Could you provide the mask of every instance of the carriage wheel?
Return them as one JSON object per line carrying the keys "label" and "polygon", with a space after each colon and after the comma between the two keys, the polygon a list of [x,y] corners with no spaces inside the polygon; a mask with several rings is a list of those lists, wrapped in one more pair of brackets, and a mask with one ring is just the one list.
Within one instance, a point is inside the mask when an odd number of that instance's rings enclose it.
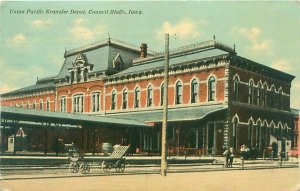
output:
{"label": "carriage wheel", "polygon": [[102,164],[102,168],[104,172],[108,172],[111,168],[111,164],[109,162],[103,161]]}
{"label": "carriage wheel", "polygon": [[118,160],[116,163],[115,168],[117,173],[118,172],[119,173],[124,172],[125,168],[125,162],[124,161]]}
{"label": "carriage wheel", "polygon": [[79,167],[80,167],[78,162],[71,162],[69,166],[69,171],[73,173],[77,173],[79,171]]}
{"label": "carriage wheel", "polygon": [[90,167],[88,163],[85,162],[80,165],[80,170],[82,174],[84,174],[90,172]]}

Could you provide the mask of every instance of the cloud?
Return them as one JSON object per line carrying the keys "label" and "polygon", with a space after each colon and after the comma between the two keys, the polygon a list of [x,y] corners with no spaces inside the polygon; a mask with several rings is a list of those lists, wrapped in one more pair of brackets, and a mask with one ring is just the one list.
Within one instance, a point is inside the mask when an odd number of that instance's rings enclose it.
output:
{"label": "cloud", "polygon": [[6,93],[10,91],[12,91],[16,89],[16,87],[13,87],[6,84],[0,84],[0,94]]}
{"label": "cloud", "polygon": [[192,38],[192,39],[196,38],[200,36],[199,25],[199,24],[187,18],[186,18],[174,25],[167,21],[164,22],[162,26],[157,32],[157,36],[159,37],[163,36],[167,33],[169,33],[169,35],[175,35],[179,37],[180,38]]}
{"label": "cloud", "polygon": [[262,34],[262,30],[260,28],[256,27],[248,28],[245,27],[239,28],[236,27],[232,30],[236,33],[242,36],[248,40],[249,40],[250,44],[249,48],[253,51],[258,52],[266,52],[270,51],[272,42],[272,40],[268,38],[269,39],[262,39],[261,34]]}
{"label": "cloud", "polygon": [[7,42],[11,45],[18,45],[25,44],[27,41],[26,37],[22,34],[20,33],[21,34],[16,34],[16,35],[8,39]]}
{"label": "cloud", "polygon": [[48,19],[49,20],[45,20],[37,19],[38,20],[34,20],[31,22],[31,26],[33,27],[37,27],[35,28],[49,26],[52,24],[52,21]]}
{"label": "cloud", "polygon": [[106,33],[107,29],[106,25],[97,25],[96,27],[92,28],[87,27],[85,24],[86,22],[87,24],[87,20],[80,18],[78,19],[76,19],[73,21],[74,25],[70,30],[71,35],[72,33],[73,38],[77,39],[86,40],[90,40],[94,39],[98,36],[103,34]]}
{"label": "cloud", "polygon": [[289,61],[285,59],[281,59],[274,61],[271,66],[273,68],[278,69],[276,70],[287,71],[291,71],[291,69],[292,69]]}

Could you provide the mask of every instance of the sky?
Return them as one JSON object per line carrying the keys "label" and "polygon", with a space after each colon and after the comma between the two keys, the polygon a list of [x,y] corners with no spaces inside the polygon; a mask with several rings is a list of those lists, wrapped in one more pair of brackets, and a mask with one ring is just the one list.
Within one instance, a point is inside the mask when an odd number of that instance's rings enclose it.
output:
{"label": "sky", "polygon": [[[209,1],[202,2],[198,1],[179,1],[173,2],[145,1],[141,2],[133,1],[121,2],[117,1],[93,2],[66,1],[52,2],[41,2],[37,1],[31,2],[0,2],[0,94],[16,89],[35,84],[37,77],[41,78],[57,75],[63,63],[65,50],[76,48],[104,40],[110,37],[138,47],[142,43],[147,43],[149,49],[156,51],[164,51],[164,33],[170,33],[170,49],[213,39],[214,34],[217,40],[231,46],[235,44],[238,55],[296,76],[292,83],[291,96],[291,107],[299,109],[300,103],[300,11],[300,1],[278,2],[249,2],[241,1],[237,2]],[[115,10],[122,14],[110,14],[111,10]],[[64,11],[64,14],[54,14],[53,11]]]}

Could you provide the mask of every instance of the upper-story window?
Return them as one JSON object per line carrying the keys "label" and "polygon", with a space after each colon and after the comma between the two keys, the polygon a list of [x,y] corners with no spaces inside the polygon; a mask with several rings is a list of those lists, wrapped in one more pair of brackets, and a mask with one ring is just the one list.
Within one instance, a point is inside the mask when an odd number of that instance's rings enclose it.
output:
{"label": "upper-story window", "polygon": [[191,103],[195,103],[198,102],[198,83],[196,79],[193,79],[191,83]]}
{"label": "upper-story window", "polygon": [[253,104],[253,96],[254,88],[254,84],[252,80],[249,81],[248,94],[248,102],[249,104]]}
{"label": "upper-story window", "polygon": [[28,101],[26,104],[26,108],[29,109],[30,107],[30,105]]}
{"label": "upper-story window", "polygon": [[128,103],[128,94],[127,89],[124,89],[122,95],[122,99],[123,103],[122,106],[123,109],[127,109]]}
{"label": "upper-story window", "polygon": [[135,88],[134,99],[134,106],[135,108],[139,108],[140,106],[140,88],[138,87]]}
{"label": "upper-story window", "polygon": [[42,110],[43,110],[43,100],[40,100],[39,105],[39,109]]}
{"label": "upper-story window", "polygon": [[267,98],[266,100],[267,94],[266,95],[267,88],[268,90],[266,83],[261,90],[261,104],[262,106],[266,106],[266,104]]}
{"label": "upper-story window", "polygon": [[116,98],[117,95],[115,90],[113,90],[111,96],[111,110],[115,110],[116,108],[116,103],[117,99],[116,101],[117,97]]}
{"label": "upper-story window", "polygon": [[282,93],[283,95],[282,89],[279,89],[278,94],[278,109],[282,109],[282,101],[283,103],[282,98]]}
{"label": "upper-story window", "polygon": [[99,112],[100,110],[100,92],[93,92],[92,95],[92,112]]}
{"label": "upper-story window", "polygon": [[180,81],[179,80],[176,84],[175,91],[176,89],[175,96],[175,104],[181,104],[182,102],[183,88],[182,82]]}
{"label": "upper-story window", "polygon": [[261,94],[262,90],[262,86],[260,82],[258,84],[257,90],[256,103],[258,106],[261,105],[261,96],[262,92]]}
{"label": "upper-story window", "polygon": [[160,105],[162,106],[164,102],[164,84],[163,82],[160,88]]}
{"label": "upper-story window", "polygon": [[34,99],[32,107],[34,109],[36,109],[36,101]]}
{"label": "upper-story window", "polygon": [[269,99],[269,105],[270,107],[274,107],[275,105],[275,96],[276,98],[275,89],[273,85],[271,88]]}
{"label": "upper-story window", "polygon": [[60,96],[60,112],[66,112],[66,96],[62,96],[61,98]]}
{"label": "upper-story window", "polygon": [[215,101],[216,91],[216,79],[212,76],[211,76],[208,81],[208,101]]}
{"label": "upper-story window", "polygon": [[153,105],[153,89],[151,85],[149,85],[147,89],[147,106],[149,107]]}
{"label": "upper-story window", "polygon": [[73,112],[76,113],[82,113],[84,110],[84,95],[82,94],[77,94],[73,96]]}
{"label": "upper-story window", "polygon": [[234,93],[233,99],[234,101],[238,101],[239,86],[239,80],[238,76],[235,76],[234,79],[234,85],[233,89]]}
{"label": "upper-story window", "polygon": [[46,110],[49,111],[50,111],[50,99],[47,99],[46,102]]}

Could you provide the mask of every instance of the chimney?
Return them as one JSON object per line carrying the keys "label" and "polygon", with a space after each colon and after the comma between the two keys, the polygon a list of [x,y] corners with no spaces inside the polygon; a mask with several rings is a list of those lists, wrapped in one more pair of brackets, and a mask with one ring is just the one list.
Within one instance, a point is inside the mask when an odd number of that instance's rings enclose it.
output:
{"label": "chimney", "polygon": [[147,44],[145,43],[141,43],[140,49],[141,49],[140,53],[140,57],[142,58],[146,58],[147,56]]}

